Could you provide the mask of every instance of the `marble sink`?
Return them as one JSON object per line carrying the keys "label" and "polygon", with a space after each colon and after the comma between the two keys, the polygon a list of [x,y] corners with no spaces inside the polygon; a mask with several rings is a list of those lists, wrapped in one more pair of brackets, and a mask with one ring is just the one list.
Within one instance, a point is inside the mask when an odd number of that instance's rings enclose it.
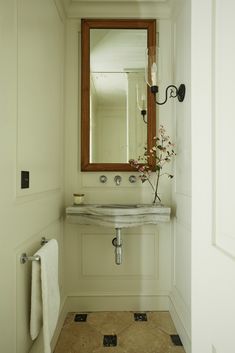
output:
{"label": "marble sink", "polygon": [[171,210],[169,207],[152,205],[153,204],[82,204],[80,205],[76,205],[70,206],[66,208],[66,217],[68,222],[77,224],[86,225],[98,225],[107,227],[118,228],[126,228],[139,226],[149,224],[157,224],[162,222],[166,222],[170,221],[170,216]]}

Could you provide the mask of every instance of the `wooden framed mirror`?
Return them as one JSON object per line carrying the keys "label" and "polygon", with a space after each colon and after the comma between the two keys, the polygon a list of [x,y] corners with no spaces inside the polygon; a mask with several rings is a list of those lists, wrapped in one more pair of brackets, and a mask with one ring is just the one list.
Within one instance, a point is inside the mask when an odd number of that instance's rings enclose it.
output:
{"label": "wooden framed mirror", "polygon": [[[81,92],[81,171],[134,171],[128,163],[129,159],[136,159],[144,153],[144,146],[151,148],[154,143],[153,139],[156,134],[156,104],[153,95],[145,82],[145,65],[147,48],[156,46],[156,21],[151,19],[82,19],[82,37],[81,46],[82,54],[81,69],[82,75]],[[141,112],[144,107],[147,112],[146,117],[147,123],[145,123]],[[154,165],[153,160],[149,159],[150,164]]]}

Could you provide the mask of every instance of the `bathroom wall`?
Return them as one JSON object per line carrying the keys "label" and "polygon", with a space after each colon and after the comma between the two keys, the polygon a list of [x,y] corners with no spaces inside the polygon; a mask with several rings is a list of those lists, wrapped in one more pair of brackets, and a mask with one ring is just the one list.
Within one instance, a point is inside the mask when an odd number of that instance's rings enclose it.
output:
{"label": "bathroom wall", "polygon": [[[169,295],[171,287],[171,230],[170,223],[157,226],[140,227],[122,231],[124,252],[122,266],[117,266],[114,262],[114,250],[111,241],[115,234],[114,229],[98,227],[72,225],[66,222],[65,226],[66,276],[66,287],[68,294],[66,310],[148,310],[152,309],[167,310],[169,306]],[[66,206],[71,205],[73,201],[72,196],[73,192],[85,192],[85,203],[132,202],[147,203],[152,201],[151,191],[147,184],[142,185],[139,181],[133,185],[128,182],[129,173],[116,172],[86,173],[80,171],[80,135],[84,132],[80,131],[80,111],[81,107],[80,96],[80,78],[81,74],[80,61],[80,17],[123,17],[123,8],[119,6],[118,12],[114,1],[111,6],[106,3],[95,7],[93,1],[91,9],[87,3],[87,9],[82,7],[80,13],[74,7],[72,12],[68,11],[72,18],[68,19],[66,33],[66,98],[65,151],[65,188]],[[141,17],[152,18],[154,13],[158,19],[158,29],[160,35],[162,62],[160,75],[162,85],[168,84],[172,81],[171,68],[171,41],[172,37],[171,28],[171,23],[166,17],[166,11],[157,12],[154,3],[148,8],[143,7],[143,4],[133,4],[128,6],[123,4],[126,11],[124,17]],[[159,109],[160,123],[164,123],[170,134],[172,130],[171,113],[172,106],[170,104]],[[161,193],[163,201],[166,205],[171,205],[171,182],[163,178],[161,186]],[[102,185],[99,181],[99,177],[102,173],[108,176],[108,184]],[[121,174],[122,182],[120,186],[116,186],[113,179],[116,174]]]}
{"label": "bathroom wall", "polygon": [[[234,182],[234,167],[233,158],[235,121],[234,89],[235,73],[234,69],[235,53],[235,41],[230,39],[235,30],[234,14],[235,10],[235,3],[230,0],[207,1],[203,0],[192,1],[192,130],[192,272],[192,353],[201,352],[225,353],[234,351],[235,283],[235,222],[234,211],[235,207]],[[200,37],[200,46],[197,44]]]}
{"label": "bathroom wall", "polygon": [[[48,0],[9,0],[0,2],[0,48],[1,54],[0,79],[0,116],[1,174],[0,193],[1,227],[0,231],[1,243],[1,264],[0,271],[1,275],[0,326],[1,333],[0,346],[0,351],[6,353],[19,353],[28,352],[33,343],[29,335],[30,289],[31,263],[21,265],[19,259],[22,252],[32,255],[40,246],[41,237],[56,238],[59,242],[61,260],[63,255],[63,226],[62,222],[63,206],[63,77],[64,53],[64,20],[62,10],[58,1]],[[21,189],[20,179],[22,170],[30,172],[29,189]],[[64,300],[65,293],[63,283],[62,261],[60,264],[60,284],[62,304]]]}
{"label": "bathroom wall", "polygon": [[191,326],[191,228],[191,140],[190,83],[190,25],[190,1],[177,1],[173,14],[173,24],[172,28],[174,41],[173,40],[174,50],[174,82],[178,85],[185,82],[186,88],[186,100],[182,103],[176,102],[174,113],[174,126],[177,155],[175,159],[175,175],[172,192],[173,198],[173,204],[175,211],[175,215],[172,229],[173,241],[172,258],[173,256],[172,277],[171,307],[170,311],[182,340],[187,353],[190,352]]}

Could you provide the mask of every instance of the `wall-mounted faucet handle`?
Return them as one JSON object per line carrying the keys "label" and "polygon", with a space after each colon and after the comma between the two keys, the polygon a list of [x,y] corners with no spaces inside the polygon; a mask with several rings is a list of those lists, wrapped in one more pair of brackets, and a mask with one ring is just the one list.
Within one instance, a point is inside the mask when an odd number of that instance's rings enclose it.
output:
{"label": "wall-mounted faucet handle", "polygon": [[138,180],[137,179],[135,175],[130,175],[129,180],[130,183],[134,183]]}
{"label": "wall-mounted faucet handle", "polygon": [[122,183],[121,182],[122,179],[120,175],[116,175],[114,178],[114,180],[117,186],[118,186]]}
{"label": "wall-mounted faucet handle", "polygon": [[107,181],[107,176],[103,175],[101,175],[99,179],[101,183],[106,183]]}

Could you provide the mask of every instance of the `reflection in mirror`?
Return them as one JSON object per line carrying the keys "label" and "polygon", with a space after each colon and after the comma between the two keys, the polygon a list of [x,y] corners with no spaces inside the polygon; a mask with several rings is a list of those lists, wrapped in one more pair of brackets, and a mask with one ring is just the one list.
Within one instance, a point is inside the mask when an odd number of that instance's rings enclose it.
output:
{"label": "reflection in mirror", "polygon": [[128,163],[129,159],[136,159],[143,151],[144,146],[147,142],[147,129],[146,125],[141,118],[139,107],[146,106],[146,100],[147,94],[144,79],[145,56],[147,44],[147,30],[121,29],[92,29],[90,32],[90,140],[90,159],[91,163]]}
{"label": "reflection in mirror", "polygon": [[[128,163],[129,159],[134,159],[143,154],[144,146],[150,145],[156,132],[155,103],[148,91],[144,73],[145,69],[146,49],[151,45],[155,45],[155,20],[82,20],[82,152],[82,170],[100,171],[113,170],[117,171],[132,170]],[[140,114],[144,111],[148,111],[145,117]]]}

